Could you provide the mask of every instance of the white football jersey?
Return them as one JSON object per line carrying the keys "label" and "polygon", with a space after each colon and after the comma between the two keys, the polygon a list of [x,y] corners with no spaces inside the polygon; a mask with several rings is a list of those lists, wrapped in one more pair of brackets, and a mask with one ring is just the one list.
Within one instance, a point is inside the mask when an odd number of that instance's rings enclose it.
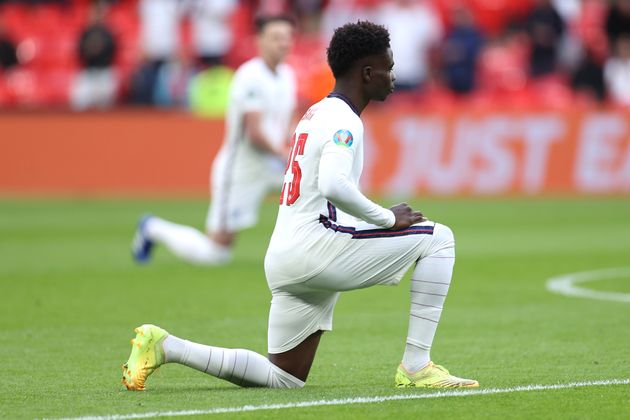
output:
{"label": "white football jersey", "polygon": [[259,150],[251,143],[243,129],[243,115],[248,112],[260,112],[262,130],[271,143],[279,147],[287,142],[292,117],[296,104],[296,85],[294,73],[290,66],[284,63],[277,66],[275,73],[265,64],[262,58],[257,57],[248,61],[239,67],[235,74],[231,84],[228,109],[226,116],[226,129],[224,141],[217,159],[226,168],[218,173],[229,172],[234,176],[249,178],[254,177],[262,171],[268,171],[270,155]]}
{"label": "white football jersey", "polygon": [[262,113],[262,130],[269,139],[277,145],[285,144],[296,101],[296,87],[294,73],[290,66],[284,63],[278,65],[275,72],[270,69],[259,56],[248,61],[239,67],[234,76],[230,90],[229,104],[227,113],[226,142],[239,142],[244,135],[242,131],[242,119],[244,114],[248,112],[257,111]]}
{"label": "white football jersey", "polygon": [[[268,281],[272,287],[306,280],[320,272],[334,258],[342,254],[349,241],[353,240],[359,219],[387,228],[394,224],[393,213],[370,201],[359,192],[358,186],[363,166],[363,124],[357,112],[346,98],[336,94],[331,94],[310,108],[296,127],[291,154],[287,165],[276,224],[265,258],[265,268]],[[326,178],[328,183],[336,180],[327,176],[340,174],[343,178],[338,178],[349,185],[340,201],[344,203],[345,213],[332,204],[323,194],[327,189],[320,178]]]}

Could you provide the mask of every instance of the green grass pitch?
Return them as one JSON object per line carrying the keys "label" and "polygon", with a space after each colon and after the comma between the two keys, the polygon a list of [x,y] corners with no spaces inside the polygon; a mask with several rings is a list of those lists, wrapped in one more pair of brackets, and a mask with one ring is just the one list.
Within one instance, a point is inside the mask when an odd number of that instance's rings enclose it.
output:
{"label": "green grass pitch", "polygon": [[[138,217],[145,211],[201,227],[206,213],[206,200],[42,200],[2,199],[0,205],[0,418],[47,418],[155,413],[360,397],[430,394],[434,391],[393,389],[393,376],[403,352],[408,316],[408,274],[399,287],[380,287],[342,294],[335,313],[334,331],[324,335],[306,388],[298,390],[242,389],[179,365],[166,365],[148,380],[146,392],[123,391],[120,366],[128,356],[134,326],[152,322],[179,336],[199,342],[229,347],[242,347],[265,353],[269,296],[261,263],[275,219],[276,204],[266,202],[259,226],[240,235],[233,265],[220,268],[194,267],[180,262],[160,248],[151,264],[139,267],[132,263],[128,247]],[[454,279],[432,352],[433,359],[458,375],[479,379],[483,389],[504,389],[533,384],[545,385],[630,378],[630,303],[592,300],[552,294],[545,289],[546,279],[559,274],[630,266],[630,198],[552,199],[428,199],[412,203],[433,219],[452,226],[457,239],[457,260]],[[536,418],[628,418],[630,414],[630,384],[577,388],[327,406],[208,415],[224,418]],[[584,284],[596,290],[629,292],[630,277]]]}

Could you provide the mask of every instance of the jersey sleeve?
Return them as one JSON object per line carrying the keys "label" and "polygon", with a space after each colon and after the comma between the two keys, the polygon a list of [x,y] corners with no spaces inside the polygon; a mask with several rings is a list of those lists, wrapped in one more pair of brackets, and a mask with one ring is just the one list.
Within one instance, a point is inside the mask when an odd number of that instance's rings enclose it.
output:
{"label": "jersey sleeve", "polygon": [[333,204],[344,212],[369,223],[386,228],[391,228],[395,223],[395,217],[393,212],[373,202],[363,195],[351,179],[355,156],[357,152],[357,143],[363,140],[359,136],[355,139],[351,130],[339,129],[330,136],[330,140],[324,142],[318,172],[318,188],[321,194]]}
{"label": "jersey sleeve", "polygon": [[260,78],[255,77],[251,71],[245,71],[251,69],[245,69],[235,76],[232,86],[232,100],[239,105],[240,110],[244,113],[262,111],[264,108],[264,92],[260,82]]}
{"label": "jersey sleeve", "polygon": [[288,107],[290,111],[290,115],[294,115],[297,104],[297,79],[295,73],[291,67],[287,65],[287,74],[290,93],[289,98],[289,103]]}

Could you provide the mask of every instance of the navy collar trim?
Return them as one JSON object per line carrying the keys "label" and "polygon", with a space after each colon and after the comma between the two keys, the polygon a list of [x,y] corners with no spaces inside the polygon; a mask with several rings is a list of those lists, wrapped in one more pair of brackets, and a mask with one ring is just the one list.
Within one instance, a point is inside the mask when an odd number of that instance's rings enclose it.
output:
{"label": "navy collar trim", "polygon": [[346,103],[356,115],[360,117],[360,113],[348,97],[342,94],[336,92],[332,92],[326,97],[331,98],[336,98],[340,99]]}

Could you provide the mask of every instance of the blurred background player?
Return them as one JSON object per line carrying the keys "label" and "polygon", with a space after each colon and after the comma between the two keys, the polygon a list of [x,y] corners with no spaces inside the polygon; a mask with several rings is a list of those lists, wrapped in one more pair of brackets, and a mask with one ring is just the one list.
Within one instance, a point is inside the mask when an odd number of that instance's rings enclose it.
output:
{"label": "blurred background player", "polygon": [[278,15],[258,19],[257,24],[259,55],[245,63],[235,73],[230,92],[230,102],[226,118],[226,130],[224,142],[213,164],[212,171],[212,202],[206,222],[207,235],[191,227],[177,224],[152,216],[141,218],[132,246],[133,255],[138,262],[148,262],[154,242],[163,244],[175,255],[188,262],[205,265],[219,265],[230,261],[232,248],[237,232],[257,224],[259,206],[270,189],[280,188],[286,156],[289,129],[296,102],[295,78],[292,69],[283,62],[292,47],[294,25],[290,18]]}
{"label": "blurred background player", "polygon": [[382,26],[365,21],[354,24],[347,24],[336,30],[328,49],[328,60],[336,81],[333,92],[309,109],[296,128],[281,195],[278,217],[265,259],[265,271],[272,294],[268,334],[268,358],[249,350],[207,346],[180,339],[153,325],[137,327],[129,360],[123,367],[123,383],[129,390],[143,390],[148,376],[163,363],[179,363],[242,386],[259,386],[273,388],[299,388],[305,385],[323,330],[331,331],[334,307],[341,292],[374,286],[398,284],[407,270],[415,264],[411,280],[411,307],[405,353],[395,377],[396,387],[462,388],[479,386],[477,381],[455,377],[442,367],[431,362],[430,350],[450,284],[455,257],[453,233],[448,227],[428,220],[405,203],[386,209],[368,199],[357,189],[363,166],[363,124],[359,115],[371,101],[384,101],[394,90],[393,58],[387,30]]}

